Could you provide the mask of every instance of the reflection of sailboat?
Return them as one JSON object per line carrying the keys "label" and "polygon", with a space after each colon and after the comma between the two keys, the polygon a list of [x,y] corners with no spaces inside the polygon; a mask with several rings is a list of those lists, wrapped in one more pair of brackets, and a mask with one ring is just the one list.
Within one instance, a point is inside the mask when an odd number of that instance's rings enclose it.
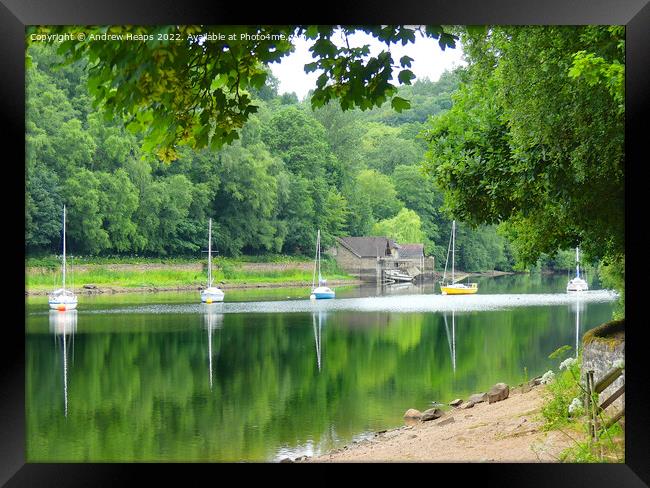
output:
{"label": "reflection of sailboat", "polygon": [[62,338],[63,370],[64,400],[64,414],[67,418],[68,406],[68,381],[67,368],[68,364],[67,360],[68,334],[72,340],[77,327],[77,310],[70,310],[63,312],[51,309],[49,317],[49,324],[50,332]]}
{"label": "reflection of sailboat", "polygon": [[456,368],[456,352],[455,329],[455,310],[452,309],[452,324],[451,337],[450,334],[449,329],[447,321],[447,316],[445,312],[444,319],[447,336],[449,345],[450,353],[452,361],[452,367],[455,374]]}
{"label": "reflection of sailboat", "polygon": [[[464,284],[455,282],[455,240],[456,226],[455,219],[452,223],[452,230],[445,268],[442,281],[440,283],[441,291],[443,295],[454,295],[475,294],[478,290],[478,283],[470,283]],[[445,282],[447,266],[449,259],[450,250],[452,255],[452,260],[451,282]]]}
{"label": "reflection of sailboat", "polygon": [[217,287],[213,287],[212,270],[211,259],[212,251],[211,247],[212,241],[212,220],[210,217],[209,222],[208,254],[208,275],[207,288],[201,291],[200,295],[202,303],[220,302],[224,300],[224,292]]}
{"label": "reflection of sailboat", "polygon": [[[321,371],[322,347],[321,349],[322,343],[321,339],[322,337],[322,324],[325,313],[320,310],[317,314],[315,313],[312,314],[313,322],[313,327],[316,349],[318,370]],[[318,314],[318,320],[315,319]]]}
{"label": "reflection of sailboat", "polygon": [[576,357],[578,356],[580,341],[580,312],[584,311],[585,305],[583,301],[577,298],[575,302],[570,307],[575,313],[575,328],[576,338],[575,353]]}
{"label": "reflection of sailboat", "polygon": [[62,311],[76,309],[77,305],[77,296],[71,291],[66,289],[65,284],[66,286],[66,208],[64,205],[63,210],[63,224],[62,247],[63,254],[62,259],[62,287],[50,293],[48,299],[50,309]]}
{"label": "reflection of sailboat", "polygon": [[213,356],[212,345],[212,337],[214,329],[220,329],[223,324],[222,304],[203,304],[204,320],[204,325],[208,332],[208,353],[209,379],[210,389],[212,389],[213,379],[213,369],[212,360]]}

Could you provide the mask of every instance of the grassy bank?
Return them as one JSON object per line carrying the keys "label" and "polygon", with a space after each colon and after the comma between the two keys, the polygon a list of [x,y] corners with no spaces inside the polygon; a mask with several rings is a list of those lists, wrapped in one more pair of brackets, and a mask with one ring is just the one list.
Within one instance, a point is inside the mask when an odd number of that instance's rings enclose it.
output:
{"label": "grassy bank", "polygon": [[[106,258],[94,258],[92,259],[74,259],[72,265],[68,266],[67,283],[75,288],[81,288],[85,285],[93,285],[99,288],[144,288],[197,287],[205,285],[207,277],[207,265],[205,261],[175,258],[168,259]],[[252,259],[215,258],[213,262],[213,276],[215,283],[234,286],[247,285],[311,283],[313,273],[313,262],[305,258],[271,256],[269,259],[258,258]],[[27,259],[26,276],[26,288],[28,292],[35,293],[47,291],[59,286],[61,279],[60,261],[53,257]],[[330,281],[342,281],[355,279],[337,267],[335,260],[324,260],[322,264],[323,275]]]}
{"label": "grassy bank", "polygon": [[[541,413],[544,422],[543,430],[550,431],[558,431],[571,440],[571,445],[561,453],[558,460],[563,462],[594,463],[610,462],[621,463],[625,461],[625,434],[620,422],[614,424],[608,428],[600,427],[595,439],[590,438],[588,414],[584,409],[584,398],[587,393],[581,380],[581,357],[579,358],[568,358],[561,362],[557,372],[550,371],[545,374],[543,378],[547,384],[547,391]],[[553,359],[558,359],[571,348],[564,345],[549,356]],[[599,414],[601,427],[609,419],[611,412],[603,412]],[[598,402],[597,394],[594,401]]]}

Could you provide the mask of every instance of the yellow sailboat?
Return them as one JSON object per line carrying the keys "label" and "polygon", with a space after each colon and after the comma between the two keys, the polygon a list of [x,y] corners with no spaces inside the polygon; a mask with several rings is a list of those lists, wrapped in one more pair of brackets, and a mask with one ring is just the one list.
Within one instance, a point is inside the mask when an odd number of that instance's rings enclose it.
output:
{"label": "yellow sailboat", "polygon": [[[445,270],[443,275],[443,279],[440,283],[441,293],[444,295],[458,295],[475,294],[478,290],[478,283],[455,283],[455,233],[456,226],[455,224],[455,219],[452,223],[452,234],[450,239],[450,243],[447,256],[447,261],[445,265]],[[448,261],[449,261],[449,256],[450,250],[452,255],[452,262],[451,281],[445,281]]]}

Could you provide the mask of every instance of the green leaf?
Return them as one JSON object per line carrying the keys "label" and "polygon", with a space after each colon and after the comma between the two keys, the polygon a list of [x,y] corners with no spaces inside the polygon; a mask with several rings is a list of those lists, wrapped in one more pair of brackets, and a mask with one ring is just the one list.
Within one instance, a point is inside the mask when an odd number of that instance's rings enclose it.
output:
{"label": "green leaf", "polygon": [[415,75],[409,70],[402,70],[398,75],[398,79],[401,84],[411,85],[411,80],[415,78]]}
{"label": "green leaf", "polygon": [[403,67],[411,67],[411,63],[413,60],[414,59],[406,55],[400,58],[400,65]]}
{"label": "green leaf", "polygon": [[328,78],[327,74],[323,73],[318,78],[316,84],[318,88],[324,88],[329,78]]}
{"label": "green leaf", "polygon": [[407,100],[396,96],[392,98],[391,103],[392,108],[399,113],[401,113],[403,109],[404,110],[410,108],[410,102]]}
{"label": "green leaf", "polygon": [[313,62],[304,65],[304,69],[305,73],[309,73],[317,70],[318,68],[318,62]]}

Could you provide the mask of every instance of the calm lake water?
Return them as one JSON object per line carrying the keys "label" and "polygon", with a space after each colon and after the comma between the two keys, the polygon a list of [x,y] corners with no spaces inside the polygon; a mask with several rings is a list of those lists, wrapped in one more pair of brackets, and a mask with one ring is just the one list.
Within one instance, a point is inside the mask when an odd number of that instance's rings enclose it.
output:
{"label": "calm lake water", "polygon": [[78,312],[48,312],[46,297],[30,297],[26,306],[26,376],[27,462],[95,461],[272,461],[304,454],[315,455],[385,429],[403,425],[402,414],[409,408],[427,409],[433,401],[447,402],[488,388],[497,381],[514,385],[558,366],[548,355],[563,344],[573,346],[584,332],[610,319],[614,305],[612,293],[597,290],[600,285],[591,278],[591,291],[579,298],[564,293],[567,276],[516,275],[479,279],[479,295],[444,298],[429,285],[391,287],[336,287],[337,300],[311,303],[306,289],[258,289],[226,292],[226,304],[197,305],[198,292],[93,296],[80,296]]}

